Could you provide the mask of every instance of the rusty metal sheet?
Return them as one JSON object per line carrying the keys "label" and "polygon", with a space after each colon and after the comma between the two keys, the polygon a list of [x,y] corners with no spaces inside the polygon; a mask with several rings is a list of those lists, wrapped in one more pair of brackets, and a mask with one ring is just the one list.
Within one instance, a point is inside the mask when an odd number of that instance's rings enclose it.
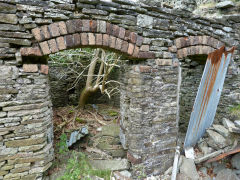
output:
{"label": "rusty metal sheet", "polygon": [[218,161],[230,155],[235,154],[240,152],[240,146],[239,146],[233,150],[229,151],[230,152],[226,152],[222,154],[221,154],[218,156],[214,158],[208,160],[206,163],[210,163],[213,162]]}
{"label": "rusty metal sheet", "polygon": [[223,86],[227,70],[229,63],[232,58],[234,50],[234,46],[230,51],[226,51],[224,46],[216,50],[208,55],[208,56],[201,81],[199,87],[195,101],[192,111],[184,144],[184,148],[193,147],[197,142],[203,135],[205,133],[206,129],[210,127],[213,122],[219,101]]}

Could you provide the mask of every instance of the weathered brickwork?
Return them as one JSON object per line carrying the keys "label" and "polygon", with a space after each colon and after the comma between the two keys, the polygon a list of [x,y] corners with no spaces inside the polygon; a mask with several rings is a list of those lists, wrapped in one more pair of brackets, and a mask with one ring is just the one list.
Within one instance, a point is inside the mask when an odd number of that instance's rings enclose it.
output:
{"label": "weathered brickwork", "polygon": [[[187,11],[176,9],[161,8],[156,6],[140,5],[127,0],[113,0],[113,2],[106,2],[98,0],[51,0],[47,1],[41,0],[34,1],[26,0],[0,0],[0,92],[0,179],[41,179],[43,173],[50,166],[53,155],[52,140],[52,117],[51,102],[48,90],[49,88],[47,77],[48,67],[42,64],[48,55],[65,49],[81,47],[100,47],[114,50],[133,60],[146,60],[133,65],[135,61],[130,61],[128,66],[124,68],[122,77],[125,86],[122,86],[121,112],[122,116],[121,124],[122,130],[121,136],[123,144],[128,150],[128,158],[132,163],[137,176],[137,167],[142,165],[147,174],[160,174],[170,166],[173,160],[174,150],[176,143],[178,126],[177,122],[178,108],[178,92],[179,60],[191,55],[206,54],[224,44],[228,47],[237,46],[234,58],[239,59],[240,20],[239,16],[233,15],[223,20],[211,20],[196,16]],[[235,94],[235,99],[240,99],[239,95]],[[240,86],[235,82],[234,88]]]}

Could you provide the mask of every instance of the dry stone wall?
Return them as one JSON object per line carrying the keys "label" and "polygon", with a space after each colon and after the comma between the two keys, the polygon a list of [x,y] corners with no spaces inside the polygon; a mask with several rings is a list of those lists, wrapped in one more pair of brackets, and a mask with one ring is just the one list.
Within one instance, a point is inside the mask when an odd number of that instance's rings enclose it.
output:
{"label": "dry stone wall", "polygon": [[174,148],[176,144],[178,126],[177,121],[178,117],[179,67],[179,59],[190,55],[205,54],[224,44],[228,47],[238,45],[235,55],[235,59],[239,58],[239,34],[240,19],[237,15],[230,16],[225,20],[210,20],[192,15],[189,11],[154,7],[137,4],[127,0],[113,0],[113,2],[107,2],[96,0],[87,1],[83,0],[74,1],[70,0],[52,0],[48,1],[38,0],[34,1],[26,0],[0,0],[0,127],[0,179],[42,179],[44,173],[49,167],[53,158],[52,137],[52,116],[51,101],[49,96],[48,71],[46,59],[49,54],[65,49],[81,47],[100,47],[113,50],[123,54],[130,59],[128,66],[124,68],[121,105],[121,136],[124,147],[128,149],[128,159],[133,165],[137,176],[139,168],[147,174],[160,174],[168,168],[173,163]]}

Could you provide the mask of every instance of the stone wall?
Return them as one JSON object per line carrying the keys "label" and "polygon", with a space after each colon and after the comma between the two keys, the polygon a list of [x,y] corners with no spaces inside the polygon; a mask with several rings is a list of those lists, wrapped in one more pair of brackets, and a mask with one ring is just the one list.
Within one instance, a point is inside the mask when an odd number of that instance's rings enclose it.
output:
{"label": "stone wall", "polygon": [[15,66],[2,65],[0,69],[0,89],[1,93],[0,98],[1,102],[0,103],[1,110],[0,115],[1,118],[0,123],[0,179],[35,179],[42,176],[42,173],[48,169],[51,166],[53,158],[53,134],[51,102],[49,94],[48,76],[40,72],[40,67],[38,71],[37,65],[34,65],[31,73],[25,73],[24,70],[31,68],[26,64],[22,69]]}
{"label": "stone wall", "polygon": [[[51,145],[51,117],[52,113],[48,90],[47,77],[48,70],[46,65],[36,66],[36,64],[46,64],[46,59],[48,55],[65,49],[83,47],[99,47],[119,52],[129,59],[129,65],[122,76],[125,84],[122,88],[121,114],[122,142],[128,150],[128,157],[137,175],[139,168],[149,174],[162,174],[172,163],[177,136],[176,137],[178,113],[178,91],[179,60],[191,55],[207,54],[224,44],[228,47],[238,45],[234,58],[235,60],[239,59],[239,49],[240,23],[239,16],[233,15],[224,20],[211,20],[193,15],[189,11],[140,5],[126,0],[113,0],[113,2],[105,2],[97,0],[86,1],[82,0],[75,1],[69,0],[34,1],[26,0],[0,0],[0,74],[1,92],[5,93],[0,99],[0,136],[2,140],[0,148],[0,179],[27,179],[23,176],[29,176],[30,179],[41,179],[43,172],[47,170],[51,163],[53,149]],[[27,145],[29,149],[22,151]],[[19,170],[19,166],[27,168]],[[34,128],[42,131],[33,131]],[[233,82],[238,87],[238,82]],[[237,94],[235,99],[240,99]],[[21,135],[16,133],[20,131]]]}
{"label": "stone wall", "polygon": [[177,100],[178,66],[170,67],[158,67],[152,68],[146,65],[136,65],[128,66],[129,70],[125,72],[122,78],[123,83],[121,87],[121,116],[120,125],[121,129],[120,138],[124,148],[129,149],[127,156],[130,161],[135,165],[133,167],[136,178],[143,173],[157,175],[164,171],[166,167],[170,167],[173,162],[173,158],[175,150],[177,137],[177,124],[176,120],[177,108],[176,98]]}

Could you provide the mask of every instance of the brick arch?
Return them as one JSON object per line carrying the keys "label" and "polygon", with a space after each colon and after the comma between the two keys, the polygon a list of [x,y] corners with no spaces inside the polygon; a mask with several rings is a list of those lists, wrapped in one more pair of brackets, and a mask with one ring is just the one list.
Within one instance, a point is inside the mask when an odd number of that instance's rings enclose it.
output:
{"label": "brick arch", "polygon": [[182,37],[178,38],[174,41],[175,47],[177,53],[177,57],[180,59],[181,59],[188,56],[202,54],[208,54],[216,49],[217,49],[224,45],[224,43],[223,43],[217,39],[214,38],[209,36],[191,36],[187,37]]}
{"label": "brick arch", "polygon": [[143,45],[144,39],[143,37],[120,26],[103,21],[97,20],[75,19],[73,20],[63,21],[57,22],[32,29],[32,33],[35,39],[32,47],[25,47],[21,48],[20,52],[22,56],[39,56],[48,55],[63,50],[71,48],[75,48],[85,46],[91,46],[96,47],[107,48],[115,50],[126,55],[130,58],[137,59],[135,58],[142,59],[155,58],[155,54],[153,52],[149,52],[147,48]]}

